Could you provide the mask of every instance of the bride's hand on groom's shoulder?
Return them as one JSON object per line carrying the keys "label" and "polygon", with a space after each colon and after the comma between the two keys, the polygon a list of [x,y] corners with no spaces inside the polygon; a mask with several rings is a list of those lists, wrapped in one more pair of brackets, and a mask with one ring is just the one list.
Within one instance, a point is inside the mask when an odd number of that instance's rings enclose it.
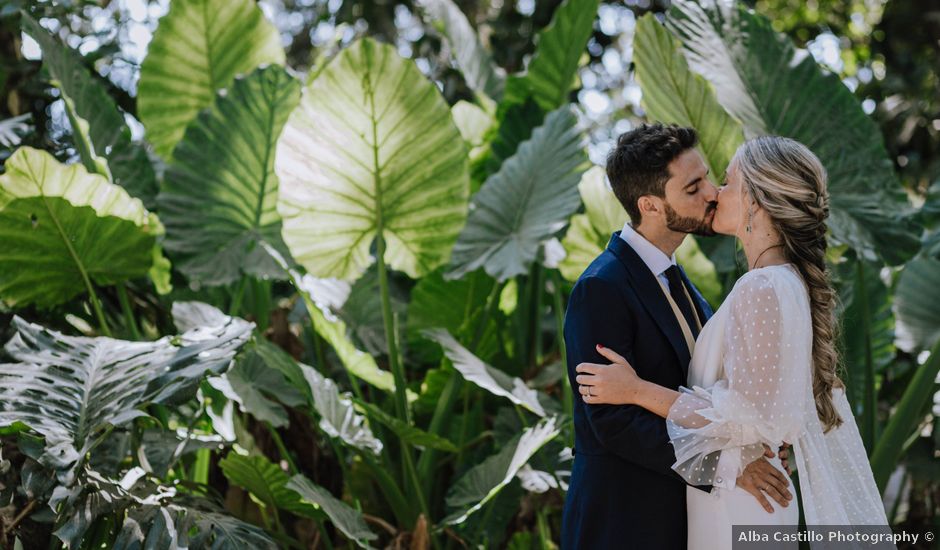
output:
{"label": "bride's hand on groom's shoulder", "polygon": [[633,404],[631,397],[635,395],[639,385],[642,381],[627,360],[611,349],[598,345],[597,350],[602,356],[610,360],[612,364],[581,363],[576,366],[578,389],[584,402],[590,404]]}

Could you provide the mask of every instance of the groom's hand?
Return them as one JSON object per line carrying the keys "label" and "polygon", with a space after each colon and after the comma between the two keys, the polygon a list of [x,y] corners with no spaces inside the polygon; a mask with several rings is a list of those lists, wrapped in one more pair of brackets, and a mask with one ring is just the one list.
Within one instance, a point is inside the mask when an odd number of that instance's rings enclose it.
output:
{"label": "groom's hand", "polygon": [[789,481],[780,471],[768,462],[767,458],[773,458],[775,455],[771,449],[765,445],[765,453],[763,457],[750,463],[745,469],[741,476],[736,480],[737,485],[741,487],[753,495],[767,512],[773,513],[773,508],[764,493],[772,498],[782,506],[787,507],[792,495],[788,489]]}
{"label": "groom's hand", "polygon": [[789,460],[790,450],[793,446],[785,442],[779,447],[777,455],[780,458],[783,468],[787,471],[788,475],[792,475],[792,470],[789,466]]}

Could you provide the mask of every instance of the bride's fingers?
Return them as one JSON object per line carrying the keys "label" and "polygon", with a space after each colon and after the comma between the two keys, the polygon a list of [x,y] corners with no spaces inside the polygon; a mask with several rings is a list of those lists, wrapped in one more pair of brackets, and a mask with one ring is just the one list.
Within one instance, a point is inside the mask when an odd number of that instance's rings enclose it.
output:
{"label": "bride's fingers", "polygon": [[771,484],[764,487],[763,490],[768,496],[778,503],[781,507],[787,507],[789,504],[789,499],[781,492],[779,488],[772,484]]}
{"label": "bride's fingers", "polygon": [[576,367],[576,372],[586,374],[598,374],[602,369],[605,366],[592,363],[579,363]]}
{"label": "bride's fingers", "polygon": [[581,385],[586,386],[593,386],[597,384],[600,380],[597,375],[582,374],[576,376],[576,382]]}
{"label": "bride's fingers", "polygon": [[604,347],[598,343],[597,348],[598,352],[603,356],[608,359],[613,363],[617,363],[629,365],[628,361],[612,349]]}
{"label": "bride's fingers", "polygon": [[764,444],[763,443],[764,451],[764,456],[770,458],[774,458],[772,457],[777,456],[775,454],[768,445]]}

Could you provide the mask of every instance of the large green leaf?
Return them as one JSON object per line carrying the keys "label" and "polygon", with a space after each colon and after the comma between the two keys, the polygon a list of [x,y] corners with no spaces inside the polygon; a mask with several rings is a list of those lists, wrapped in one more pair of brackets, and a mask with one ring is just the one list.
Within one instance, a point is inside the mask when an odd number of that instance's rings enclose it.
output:
{"label": "large green leaf", "polygon": [[889,478],[906,449],[905,445],[924,420],[923,411],[937,390],[936,380],[940,369],[940,315],[935,304],[940,303],[940,260],[928,257],[919,257],[906,265],[898,280],[895,299],[899,333],[906,332],[916,350],[931,349],[926,359],[918,366],[880,436],[871,455],[872,470],[879,487],[883,490]]}
{"label": "large green leaf", "polygon": [[259,6],[252,0],[176,0],[170,4],[170,10],[160,21],[142,65],[138,93],[138,112],[156,152],[166,159],[170,158],[175,145],[183,138],[185,128],[199,111],[212,103],[218,90],[228,87],[237,74],[246,73],[263,63],[284,64],[285,56],[276,28],[265,19]]}
{"label": "large green leaf", "polygon": [[895,174],[877,124],[862,111],[859,101],[835,75],[824,73],[808,53],[795,48],[789,38],[774,31],[769,20],[746,9],[743,5],[717,2],[707,9],[690,0],[676,0],[667,20],[667,26],[680,40],[690,67],[711,82],[721,105],[744,125],[747,135],[775,134],[790,137],[804,143],[821,159],[828,173],[831,211],[829,226],[836,241],[852,246],[862,258],[871,261],[881,259],[892,264],[902,263],[919,249],[919,232],[909,218],[910,206]]}
{"label": "large green leaf", "polygon": [[325,296],[323,289],[334,290],[338,284],[348,287],[348,283],[319,279],[308,274],[303,275],[291,268],[277,250],[264,241],[262,245],[268,253],[285,271],[303,300],[313,328],[334,350],[346,369],[354,376],[380,389],[393,393],[395,386],[393,375],[390,371],[380,369],[372,356],[358,348],[348,335],[345,323],[337,317],[329,300],[330,296]]}
{"label": "large green leaf", "polygon": [[509,375],[485,363],[457,342],[448,331],[441,329],[434,329],[421,332],[427,337],[439,343],[447,356],[452,361],[454,366],[467,381],[471,382],[495,395],[506,398],[517,405],[521,406],[538,415],[544,417],[546,413],[538,398],[538,392],[528,387],[523,380]]}
{"label": "large green leaf", "polygon": [[280,235],[281,225],[276,209],[278,181],[274,173],[274,151],[279,133],[299,98],[300,83],[279,66],[274,65],[257,70],[245,78],[237,78],[224,95],[219,95],[211,108],[201,113],[189,126],[175,150],[158,199],[161,216],[167,231],[165,246],[174,256],[177,267],[193,280],[212,285],[230,284],[245,275],[261,278],[284,278],[284,272],[257,243],[262,239],[283,253],[287,253]]}
{"label": "large green leaf", "polygon": [[[132,142],[130,131],[121,113],[102,85],[90,74],[81,56],[44,28],[29,16],[24,14],[22,18],[23,29],[35,39],[42,50],[44,67],[61,93],[74,124],[87,127],[87,134],[75,127],[77,146],[88,168],[90,161],[89,155],[107,158],[107,168],[115,183],[122,186],[133,196],[141,199],[150,208],[157,191],[156,178],[152,165],[143,146]],[[85,138],[89,141],[90,151],[82,145]]]}
{"label": "large green leaf", "polygon": [[301,501],[299,495],[287,487],[290,478],[286,472],[263,456],[246,456],[231,452],[218,463],[225,476],[231,483],[248,491],[262,504],[269,509],[268,513],[276,513],[273,509],[278,508],[303,516],[316,517],[316,509],[312,506]]}
{"label": "large green leaf", "polygon": [[422,75],[413,62],[401,58],[392,47],[364,37],[339,54],[305,90],[299,107],[292,113],[278,143],[275,166],[280,182],[278,209],[284,222],[283,237],[296,260],[315,276],[353,279],[359,276],[372,261],[370,247],[380,230],[386,243],[385,262],[415,279],[445,262],[466,216],[468,190],[467,151],[439,89]]}
{"label": "large green leaf", "polygon": [[[419,280],[412,290],[408,309],[407,322],[408,348],[410,353],[418,355],[425,361],[437,363],[441,356],[440,346],[428,342],[420,334],[420,330],[441,327],[458,336],[465,335],[471,339],[477,337],[488,297],[494,290],[495,281],[483,272],[474,272],[459,280],[445,280],[441,269]],[[483,328],[475,347],[475,354],[485,360],[499,352],[501,346],[495,319],[489,318]]]}
{"label": "large green leaf", "polygon": [[595,165],[584,173],[578,186],[579,193],[586,212],[571,217],[570,226],[562,242],[566,255],[559,265],[560,272],[568,281],[576,281],[584,270],[606,247],[613,232],[621,229],[629,218],[626,212],[606,183],[604,168]]}
{"label": "large green leaf", "polygon": [[371,548],[369,542],[379,537],[369,529],[364,520],[361,513],[344,502],[336,498],[325,489],[315,484],[300,473],[291,478],[287,485],[289,489],[296,491],[304,501],[318,506],[325,512],[333,523],[347,538],[363,548]]}
{"label": "large green leaf", "polygon": [[[891,308],[893,300],[888,288],[879,276],[880,266],[859,261],[846,261],[836,267],[836,273],[841,282],[839,286],[841,305],[842,358],[848,374],[848,396],[856,415],[860,414],[867,392],[871,390],[870,405],[874,406],[874,392],[876,387],[874,376],[895,359],[896,351],[895,347],[894,316]],[[876,411],[864,411],[872,415]],[[866,428],[862,427],[863,435]]]}
{"label": "large green leaf", "polygon": [[156,237],[164,230],[155,215],[148,213],[139,199],[132,198],[122,187],[112,184],[103,176],[88,173],[81,165],[62,165],[49,153],[28,147],[21,147],[5,162],[6,173],[0,176],[0,241],[5,243],[0,249],[0,298],[13,305],[22,306],[33,304],[48,306],[59,304],[86,290],[88,284],[107,285],[146,275],[152,264]]}
{"label": "large green leaf", "polygon": [[577,184],[587,162],[581,136],[577,129],[575,116],[567,106],[547,115],[544,124],[534,131],[531,138],[520,145],[515,155],[503,163],[499,171],[489,178],[473,199],[473,209],[453,251],[449,278],[458,278],[481,267],[489,274],[501,281],[528,272],[528,266],[535,260],[539,246],[563,228],[580,203]]}
{"label": "large green leaf", "polygon": [[557,426],[557,416],[541,419],[538,424],[529,428],[502,447],[499,451],[468,471],[449,489],[446,500],[450,512],[442,523],[454,524],[461,523],[497,495],[502,488],[512,480],[526,463],[540,448],[559,434],[560,430]]}
{"label": "large green leaf", "polygon": [[308,384],[312,395],[313,407],[320,418],[319,427],[331,437],[337,438],[346,444],[361,450],[370,452],[376,455],[380,454],[384,446],[381,440],[375,437],[366,422],[365,417],[357,413],[350,398],[346,395],[340,394],[336,383],[332,380],[323,376],[313,368],[306,365],[301,365],[304,377]]}
{"label": "large green leaf", "polygon": [[306,395],[287,380],[284,373],[270,364],[266,355],[258,351],[263,344],[258,344],[242,354],[231,369],[219,377],[208,378],[207,382],[220,391],[228,398],[238,403],[242,411],[247,412],[260,421],[268,422],[274,427],[286,427],[289,423],[289,416],[283,405],[295,407],[306,403]]}
{"label": "large green leaf", "polygon": [[506,73],[494,63],[490,55],[481,43],[479,37],[459,7],[451,0],[419,0],[418,4],[423,7],[432,20],[440,26],[454,53],[456,64],[463,74],[468,86],[475,91],[483,93],[494,99],[498,99],[502,93]]}
{"label": "large green leaf", "polygon": [[642,89],[642,105],[649,119],[696,128],[700,138],[700,146],[712,177],[712,181],[720,181],[731,158],[744,139],[741,124],[728,115],[719,103],[710,84],[701,76],[690,71],[677,40],[649,13],[638,20],[634,40],[634,61],[637,80]]}
{"label": "large green leaf", "polygon": [[898,320],[916,347],[922,349],[928,349],[940,341],[940,309],[936,308],[940,300],[940,260],[928,257],[920,257],[906,265],[899,279],[895,299],[895,306]]}
{"label": "large green leaf", "polygon": [[402,441],[416,446],[454,453],[458,452],[458,448],[450,441],[444,438],[416,427],[385,412],[379,407],[368,402],[352,398],[355,405],[366,413],[372,419],[388,427]]}
{"label": "large green leaf", "polygon": [[586,46],[593,30],[593,23],[597,15],[599,0],[565,0],[556,10],[550,23],[539,34],[536,44],[536,51],[524,75],[510,77],[507,83],[506,98],[507,102],[521,102],[528,96],[532,96],[544,110],[551,111],[566,103]]}
{"label": "large green leaf", "polygon": [[44,464],[66,472],[65,478],[97,442],[96,435],[109,426],[118,426],[146,413],[140,409],[147,403],[171,403],[182,393],[188,394],[207,372],[218,372],[227,368],[238,349],[250,336],[253,324],[237,318],[225,317],[225,323],[194,328],[176,336],[166,336],[154,342],[132,342],[103,337],[95,338],[68,336],[25,321],[17,316],[12,320],[17,333],[5,346],[6,352],[17,362],[0,364],[0,426],[21,422],[45,437]]}
{"label": "large green leaf", "polygon": [[150,549],[185,550],[191,548],[205,548],[215,550],[234,550],[250,548],[254,550],[273,550],[279,547],[262,529],[220,511],[203,509],[207,503],[199,502],[200,507],[179,505],[179,497],[172,502],[161,505],[150,504],[134,508],[129,511],[120,532],[114,541],[111,550],[131,550]]}

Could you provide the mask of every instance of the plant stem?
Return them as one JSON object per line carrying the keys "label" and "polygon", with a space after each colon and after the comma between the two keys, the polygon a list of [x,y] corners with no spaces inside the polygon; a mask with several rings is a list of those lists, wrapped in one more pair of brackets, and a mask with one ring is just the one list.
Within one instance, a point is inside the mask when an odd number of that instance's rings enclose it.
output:
{"label": "plant stem", "polygon": [[124,317],[125,325],[129,330],[133,340],[138,341],[140,340],[140,336],[128,296],[125,283],[121,282],[116,285],[117,293]]}
{"label": "plant stem", "polygon": [[385,245],[381,224],[379,225],[377,240],[377,263],[382,312],[387,346],[387,352],[391,369],[395,380],[395,401],[397,416],[402,420],[409,423],[411,422],[407,404],[406,389],[406,381],[400,360],[390,298],[387,268],[384,261]]}
{"label": "plant stem", "polygon": [[855,299],[859,299],[862,312],[861,328],[864,340],[864,404],[863,415],[860,430],[866,451],[870,454],[874,446],[875,430],[875,379],[871,328],[872,320],[865,276],[864,263],[859,259],[856,263],[856,286]]}
{"label": "plant stem", "polygon": [[248,281],[248,275],[243,275],[239,282],[231,301],[229,308],[229,315],[234,317],[239,315],[244,294]]}
{"label": "plant stem", "polygon": [[288,463],[289,469],[292,475],[296,475],[299,471],[294,461],[284,443],[280,435],[274,426],[272,426],[270,422],[266,421],[264,423],[268,430],[279,452],[284,460]]}

